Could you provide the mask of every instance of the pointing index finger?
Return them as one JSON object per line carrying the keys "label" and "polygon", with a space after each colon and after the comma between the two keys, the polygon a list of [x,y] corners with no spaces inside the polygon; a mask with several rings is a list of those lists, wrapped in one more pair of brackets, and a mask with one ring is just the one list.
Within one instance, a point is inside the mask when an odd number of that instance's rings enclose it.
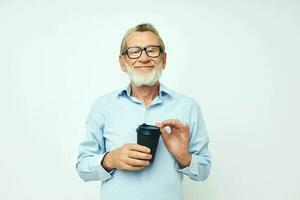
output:
{"label": "pointing index finger", "polygon": [[161,122],[164,126],[164,127],[167,126],[178,128],[182,128],[184,127],[184,123],[183,125],[178,119],[167,119],[169,120],[165,120]]}

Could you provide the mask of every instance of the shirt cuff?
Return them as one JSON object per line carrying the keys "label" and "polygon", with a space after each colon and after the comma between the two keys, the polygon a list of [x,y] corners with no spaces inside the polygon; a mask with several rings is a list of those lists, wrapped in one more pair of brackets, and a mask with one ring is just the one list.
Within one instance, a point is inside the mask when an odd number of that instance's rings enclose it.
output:
{"label": "shirt cuff", "polygon": [[176,170],[188,176],[197,176],[198,174],[198,163],[197,159],[198,159],[196,155],[191,154],[192,157],[190,165],[184,168],[180,168],[180,166],[176,161]]}
{"label": "shirt cuff", "polygon": [[112,178],[112,175],[115,170],[116,169],[114,169],[109,172],[106,171],[101,164],[102,161],[104,157],[108,152],[107,152],[103,154],[98,155],[100,156],[95,156],[94,159],[93,163],[96,167],[96,171],[98,176],[103,182],[108,180],[108,179]]}

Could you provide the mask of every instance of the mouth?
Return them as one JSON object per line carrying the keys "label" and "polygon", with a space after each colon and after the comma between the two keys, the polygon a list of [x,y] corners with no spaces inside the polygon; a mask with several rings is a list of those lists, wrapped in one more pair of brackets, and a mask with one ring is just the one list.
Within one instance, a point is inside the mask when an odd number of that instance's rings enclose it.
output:
{"label": "mouth", "polygon": [[135,66],[134,69],[152,69],[155,67],[153,66]]}

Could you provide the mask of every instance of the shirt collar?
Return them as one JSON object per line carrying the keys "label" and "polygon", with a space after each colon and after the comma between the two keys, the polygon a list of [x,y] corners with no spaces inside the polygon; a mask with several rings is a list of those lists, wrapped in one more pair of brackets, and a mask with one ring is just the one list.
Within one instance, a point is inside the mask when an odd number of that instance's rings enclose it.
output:
{"label": "shirt collar", "polygon": [[[169,95],[171,97],[173,96],[173,92],[162,84],[163,83],[158,83],[160,84],[159,87],[160,85],[159,90],[159,96],[161,97],[167,95]],[[131,86],[130,84],[120,89],[117,94],[119,96],[123,96],[125,94],[129,97],[130,97],[131,91]]]}

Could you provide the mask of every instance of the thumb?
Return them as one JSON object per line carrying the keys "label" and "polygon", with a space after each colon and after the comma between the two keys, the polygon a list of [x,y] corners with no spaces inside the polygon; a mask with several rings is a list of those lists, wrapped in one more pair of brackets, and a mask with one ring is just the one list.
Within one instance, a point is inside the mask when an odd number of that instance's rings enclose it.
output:
{"label": "thumb", "polygon": [[160,128],[162,128],[163,125],[159,122],[156,122],[155,125],[156,126]]}
{"label": "thumb", "polygon": [[162,128],[160,128],[161,135],[163,140],[166,141],[169,135],[164,127]]}

